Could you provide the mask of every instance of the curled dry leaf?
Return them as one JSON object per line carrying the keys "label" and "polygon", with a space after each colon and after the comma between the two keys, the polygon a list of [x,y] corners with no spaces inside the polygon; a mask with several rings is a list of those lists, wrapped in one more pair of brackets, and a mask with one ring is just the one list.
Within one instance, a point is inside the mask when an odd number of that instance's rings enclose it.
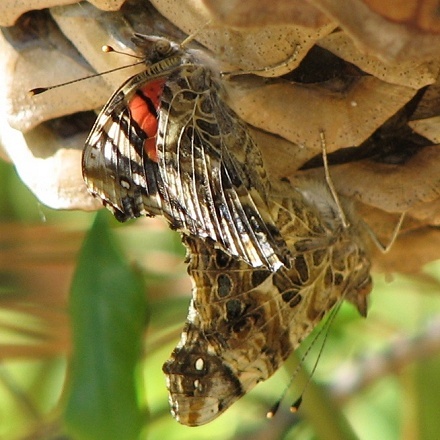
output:
{"label": "curled dry leaf", "polygon": [[244,2],[235,0],[229,1],[203,0],[204,4],[210,11],[215,20],[234,27],[253,27],[286,24],[293,24],[313,28],[321,26],[332,20],[340,26],[345,34],[366,52],[388,60],[399,58],[400,60],[431,59],[438,55],[440,48],[440,19],[437,0],[412,0],[406,1],[394,0],[385,2],[378,0],[282,0],[269,4],[255,0]]}
{"label": "curled dry leaf", "polygon": [[[363,160],[348,164],[336,165],[332,167],[332,178],[335,182],[338,192],[350,198],[354,197],[361,202],[387,212],[405,212],[416,217],[417,208],[418,204],[433,203],[440,198],[440,161],[439,146],[424,147],[420,152],[407,160],[404,166],[397,164],[376,163],[370,160]],[[322,171],[318,169],[302,172],[310,178],[321,178]],[[437,225],[440,219],[432,217],[432,224]],[[403,186],[403,182],[411,183]]]}
{"label": "curled dry leaf", "polygon": [[296,144],[305,145],[309,152],[309,159],[321,152],[320,131],[324,131],[327,145],[329,151],[360,144],[415,95],[415,90],[405,87],[393,85],[369,76],[358,76],[360,77],[329,81],[322,85],[310,84],[297,84],[285,81],[269,83],[258,80],[244,82],[244,87],[234,87],[229,91],[231,106],[238,114],[251,124],[266,131],[276,134]]}
{"label": "curled dry leaf", "polygon": [[348,62],[355,65],[365,72],[370,74],[379,79],[388,83],[410,87],[416,89],[435,83],[439,74],[440,66],[440,60],[436,59],[435,60],[423,61],[411,58],[397,61],[391,61],[385,62],[373,55],[359,51],[350,36],[342,31],[338,31],[326,36],[318,42],[319,46],[329,51]]}
{"label": "curled dry leaf", "polygon": [[[130,53],[132,32],[166,36],[182,42],[186,34],[194,34],[195,46],[199,43],[211,52],[221,71],[233,73],[223,76],[228,102],[235,111],[252,126],[252,133],[262,150],[267,168],[273,179],[288,177],[293,181],[298,177],[323,178],[320,133],[324,132],[329,154],[330,170],[337,189],[355,202],[373,231],[386,243],[401,212],[408,212],[402,232],[402,242],[414,240],[411,252],[424,254],[423,238],[438,234],[433,227],[438,225],[439,182],[435,174],[439,167],[439,122],[440,115],[439,48],[435,17],[427,2],[406,2],[418,7],[404,11],[406,15],[395,16],[395,11],[372,0],[342,0],[278,1],[268,13],[265,2],[245,2],[198,0],[155,0],[151,1],[130,0],[116,12],[104,12],[87,3],[53,7],[47,11],[26,13],[13,27],[3,30],[0,43],[4,57],[2,69],[6,90],[0,100],[10,125],[1,127],[2,143],[26,183],[43,202],[55,208],[95,209],[100,203],[88,196],[80,173],[80,157],[84,139],[98,110],[112,93],[133,71],[127,70],[53,90],[32,98],[26,95],[27,89],[54,84],[129,63],[122,55],[100,53],[100,47],[107,43]],[[425,259],[414,257],[413,262],[394,256],[403,250],[399,242],[381,264],[394,270],[410,271]],[[429,259],[439,258],[439,246],[428,251]],[[119,4],[110,2],[96,6],[103,9]],[[384,261],[396,262],[387,266]]]}
{"label": "curled dry leaf", "polygon": [[[3,119],[0,123],[0,143],[5,145],[9,159],[15,164],[18,173],[23,181],[45,205],[59,209],[73,209],[96,210],[102,206],[100,202],[89,195],[83,181],[81,173],[81,152],[76,145],[84,143],[87,133],[83,131],[67,137],[51,128],[56,124],[43,124],[25,133],[19,131],[10,127]],[[64,121],[67,126],[68,121],[62,118],[59,122]]]}
{"label": "curled dry leaf", "polygon": [[285,24],[293,24],[313,28],[320,27],[330,22],[330,18],[318,9],[304,0],[294,0],[270,2],[263,2],[259,0],[249,0],[245,2],[240,0],[233,0],[221,2],[214,0],[204,0],[203,3],[209,9],[211,14],[219,21],[231,27],[258,27]]}
{"label": "curled dry leaf", "polygon": [[[33,96],[26,92],[35,86],[35,84],[49,86],[75,78],[89,75],[93,72],[82,61],[73,59],[63,47],[63,39],[62,34],[58,31],[51,34],[51,48],[40,41],[33,47],[25,47],[21,53],[10,46],[10,35],[4,35],[0,42],[2,52],[7,60],[7,64],[2,66],[2,72],[5,78],[6,91],[5,104],[9,124],[16,129],[25,132],[37,126],[44,121],[63,116],[72,112],[79,112],[92,109],[101,104],[108,92],[102,79],[92,79],[90,84],[82,82],[75,85],[67,86],[63,93],[49,93]],[[93,87],[94,93],[87,93],[89,86]],[[78,95],[84,97],[84,99],[78,99]],[[28,74],[34,72],[33,76]]]}
{"label": "curled dry leaf", "polygon": [[311,3],[334,19],[347,34],[354,39],[364,52],[371,53],[383,59],[390,60],[398,59],[403,60],[419,59],[430,60],[438,56],[440,49],[440,17],[438,13],[438,2],[430,0],[409,0],[404,2],[397,0],[383,2],[376,0],[310,0]]}
{"label": "curled dry leaf", "polygon": [[435,115],[435,117],[427,118],[419,120],[409,121],[408,125],[417,133],[426,138],[431,140],[433,143],[440,144],[440,117]]}
{"label": "curled dry leaf", "polygon": [[[25,2],[18,0],[2,0],[2,14],[0,18],[0,26],[13,26],[21,15],[32,10],[39,10],[61,5],[66,5],[74,3],[72,0],[28,0]],[[119,10],[125,0],[89,0],[90,3],[103,10],[112,11]]]}
{"label": "curled dry leaf", "polygon": [[[272,26],[246,29],[223,26],[215,22],[216,17],[203,7],[200,1],[194,0],[187,0],[186,5],[191,14],[185,13],[181,16],[181,2],[177,0],[151,0],[159,12],[190,35],[195,34],[196,40],[213,52],[219,62],[229,63],[235,72],[260,70],[258,75],[265,76],[280,76],[287,73],[296,67],[312,46],[321,38],[329,33],[336,27],[336,23],[328,21],[321,26],[313,28],[289,24],[278,24]],[[285,65],[286,60],[290,61]]]}
{"label": "curled dry leaf", "polygon": [[437,82],[431,85],[426,91],[410,120],[408,123],[409,127],[417,133],[426,138],[431,140],[435,144],[440,143],[440,82],[438,79]]}

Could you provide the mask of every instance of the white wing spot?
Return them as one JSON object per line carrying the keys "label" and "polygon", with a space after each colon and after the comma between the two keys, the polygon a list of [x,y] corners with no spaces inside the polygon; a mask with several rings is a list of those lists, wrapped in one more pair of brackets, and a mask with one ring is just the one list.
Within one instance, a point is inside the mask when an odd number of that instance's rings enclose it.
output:
{"label": "white wing spot", "polygon": [[198,372],[199,371],[203,370],[204,366],[204,360],[202,358],[198,358],[195,363],[195,368]]}
{"label": "white wing spot", "polygon": [[120,185],[124,188],[128,190],[130,189],[130,182],[126,180],[121,178],[120,181]]}

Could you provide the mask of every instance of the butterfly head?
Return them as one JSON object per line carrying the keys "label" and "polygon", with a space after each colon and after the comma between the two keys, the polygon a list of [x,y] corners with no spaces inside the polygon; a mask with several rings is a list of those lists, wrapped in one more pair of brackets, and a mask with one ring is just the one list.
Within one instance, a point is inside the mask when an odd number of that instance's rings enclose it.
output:
{"label": "butterfly head", "polygon": [[145,53],[148,54],[148,63],[154,63],[173,56],[177,55],[181,56],[183,52],[180,45],[167,39],[162,37],[145,35],[139,33],[135,33],[132,38],[132,42],[140,49]]}

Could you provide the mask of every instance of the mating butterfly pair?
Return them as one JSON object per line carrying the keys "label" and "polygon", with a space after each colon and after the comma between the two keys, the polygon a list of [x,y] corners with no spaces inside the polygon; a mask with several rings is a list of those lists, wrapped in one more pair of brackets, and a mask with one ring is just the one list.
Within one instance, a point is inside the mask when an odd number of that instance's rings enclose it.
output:
{"label": "mating butterfly pair", "polygon": [[145,70],[127,80],[112,96],[101,112],[86,142],[83,158],[83,173],[90,192],[103,200],[119,220],[142,216],[164,215],[172,228],[180,231],[189,254],[189,272],[194,281],[193,295],[187,320],[180,342],[165,365],[173,415],[184,425],[200,425],[213,419],[259,382],[272,375],[332,306],[344,299],[354,302],[362,314],[366,314],[366,296],[371,289],[370,264],[360,227],[353,215],[349,215],[349,227],[341,220],[337,204],[326,186],[313,182],[304,182],[304,187],[296,188],[284,182],[275,188],[267,181],[260,153],[245,125],[225,103],[219,74],[209,68],[204,55],[198,51],[185,49],[167,39],[136,34],[133,40],[145,56]]}

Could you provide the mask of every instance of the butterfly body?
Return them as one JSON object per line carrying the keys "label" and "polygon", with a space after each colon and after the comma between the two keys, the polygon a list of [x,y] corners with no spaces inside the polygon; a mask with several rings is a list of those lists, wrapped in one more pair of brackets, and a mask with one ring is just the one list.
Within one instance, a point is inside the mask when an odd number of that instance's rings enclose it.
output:
{"label": "butterfly body", "polygon": [[121,221],[143,215],[151,216],[160,215],[165,217],[172,228],[189,235],[211,240],[227,253],[241,258],[253,267],[264,267],[275,270],[289,262],[287,249],[268,212],[267,203],[268,185],[260,153],[250,135],[246,126],[225,103],[219,76],[199,52],[183,49],[177,44],[161,38],[136,35],[135,40],[139,48],[146,51],[145,70],[130,78],[115,92],[101,112],[87,140],[83,156],[83,175],[91,193],[101,198],[103,202]]}

